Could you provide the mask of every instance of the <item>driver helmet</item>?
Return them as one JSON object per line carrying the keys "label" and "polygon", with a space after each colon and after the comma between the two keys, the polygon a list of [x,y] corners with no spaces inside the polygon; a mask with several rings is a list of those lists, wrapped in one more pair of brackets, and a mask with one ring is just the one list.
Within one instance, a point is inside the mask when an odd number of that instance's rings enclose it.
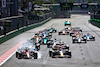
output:
{"label": "driver helmet", "polygon": [[68,21],[67,19],[66,22]]}

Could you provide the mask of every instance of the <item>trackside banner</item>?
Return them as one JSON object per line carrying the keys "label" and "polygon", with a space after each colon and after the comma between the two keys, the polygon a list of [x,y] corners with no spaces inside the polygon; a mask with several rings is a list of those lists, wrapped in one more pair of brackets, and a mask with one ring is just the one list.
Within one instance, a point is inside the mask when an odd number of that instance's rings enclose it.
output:
{"label": "trackside banner", "polygon": [[2,7],[5,8],[6,6],[6,0],[2,0]]}

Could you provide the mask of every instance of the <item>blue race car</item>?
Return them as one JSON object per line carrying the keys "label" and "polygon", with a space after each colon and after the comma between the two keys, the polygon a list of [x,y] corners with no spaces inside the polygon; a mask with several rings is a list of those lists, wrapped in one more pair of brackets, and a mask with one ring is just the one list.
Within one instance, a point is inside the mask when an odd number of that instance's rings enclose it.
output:
{"label": "blue race car", "polygon": [[86,39],[87,37],[87,41],[95,41],[95,36],[88,33],[87,32]]}

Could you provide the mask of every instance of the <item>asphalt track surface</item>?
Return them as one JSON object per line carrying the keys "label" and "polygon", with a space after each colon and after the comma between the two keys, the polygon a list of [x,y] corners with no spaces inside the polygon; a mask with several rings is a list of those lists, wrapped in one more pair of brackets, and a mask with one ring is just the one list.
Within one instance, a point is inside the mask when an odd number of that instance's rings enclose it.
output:
{"label": "asphalt track surface", "polygon": [[[83,43],[78,44],[80,43],[73,44],[72,42],[72,38],[68,35],[62,35],[58,36],[58,33],[53,33],[53,38],[61,39],[61,40],[66,42],[66,43],[70,45],[70,49],[72,53],[72,58],[53,58],[49,57],[49,47],[48,49],[46,45],[41,45],[41,50],[40,48],[39,54],[42,56],[38,59],[17,59],[15,54],[5,63],[0,67],[100,67],[100,29],[94,26],[89,23],[88,22],[89,18],[90,20],[90,16],[86,15],[71,15],[73,16],[69,19],[67,20],[70,20],[72,24],[72,27],[81,27],[84,33],[90,33],[94,35],[95,35],[96,39],[96,41],[90,41],[85,44]],[[34,29],[30,30],[15,37],[0,45],[0,49],[5,49],[4,51],[0,51],[0,55],[1,55],[15,45],[17,43],[23,40],[26,40],[31,38],[35,35],[33,34],[37,32],[40,30],[42,30],[49,27],[54,27],[58,31],[64,28],[65,28],[64,23],[66,19],[66,18],[64,19],[53,19],[47,23],[41,26]],[[10,45],[11,47],[9,47]]]}

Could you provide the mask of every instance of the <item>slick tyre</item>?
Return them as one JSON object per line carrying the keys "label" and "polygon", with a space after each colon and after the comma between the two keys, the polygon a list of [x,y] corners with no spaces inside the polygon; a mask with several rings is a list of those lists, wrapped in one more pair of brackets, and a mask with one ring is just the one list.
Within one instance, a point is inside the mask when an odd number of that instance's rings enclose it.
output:
{"label": "slick tyre", "polygon": [[71,32],[70,35],[71,36],[72,36]]}
{"label": "slick tyre", "polygon": [[19,53],[17,51],[16,53],[16,58],[20,57],[19,56]]}
{"label": "slick tyre", "polygon": [[82,30],[79,31],[82,32]]}
{"label": "slick tyre", "polygon": [[49,51],[49,57],[53,56],[52,55],[52,51]]}
{"label": "slick tyre", "polygon": [[55,55],[56,54],[52,52],[52,58],[56,58],[54,57]]}
{"label": "slick tyre", "polygon": [[55,34],[57,31],[58,30],[55,30]]}
{"label": "slick tyre", "polygon": [[49,46],[51,45],[47,44],[47,48],[51,47]]}
{"label": "slick tyre", "polygon": [[34,53],[34,59],[37,59],[37,53]]}
{"label": "slick tyre", "polygon": [[23,55],[22,54],[18,54],[18,59],[22,59],[23,57]]}
{"label": "slick tyre", "polygon": [[71,58],[71,52],[68,52],[69,57],[67,58]]}
{"label": "slick tyre", "polygon": [[86,43],[87,43],[86,39],[85,42]]}
{"label": "slick tyre", "polygon": [[38,51],[40,50],[40,45],[37,47]]}

